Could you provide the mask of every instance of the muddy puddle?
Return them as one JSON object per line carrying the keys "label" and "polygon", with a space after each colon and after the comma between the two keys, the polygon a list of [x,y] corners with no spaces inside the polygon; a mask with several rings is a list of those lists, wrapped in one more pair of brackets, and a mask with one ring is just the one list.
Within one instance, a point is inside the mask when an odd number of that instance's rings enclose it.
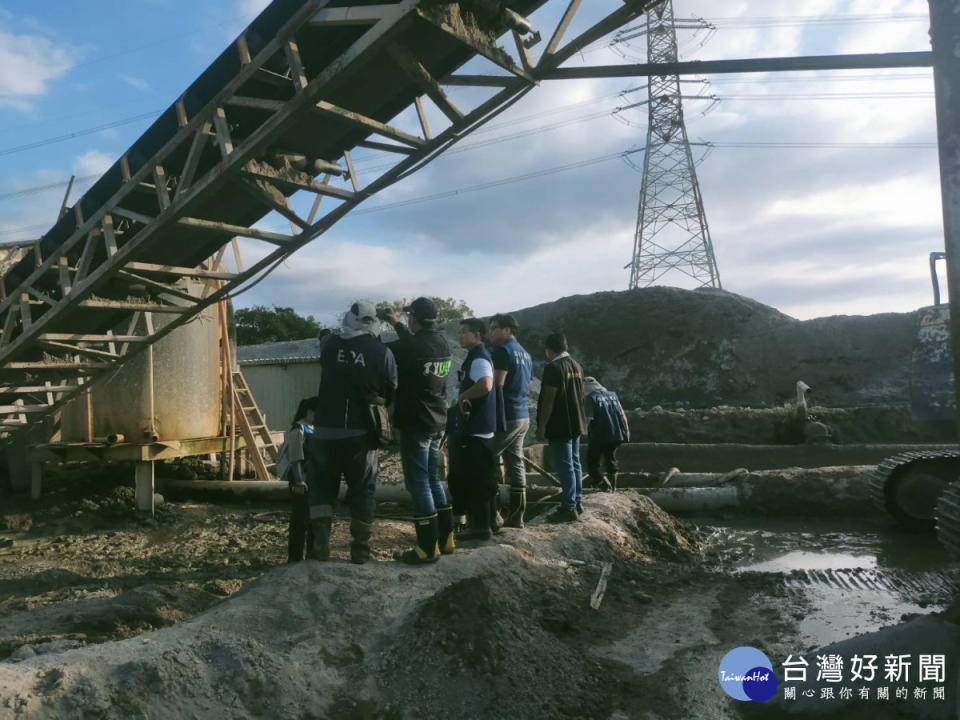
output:
{"label": "muddy puddle", "polygon": [[706,518],[698,523],[707,540],[704,547],[704,561],[715,571],[737,576],[758,573],[779,578],[790,595],[806,604],[806,610],[798,623],[795,641],[799,647],[818,647],[882,628],[906,616],[940,611],[950,604],[960,588],[960,565],[941,548],[932,534],[903,531],[885,524],[863,523],[838,532],[836,523],[728,520],[722,523]]}

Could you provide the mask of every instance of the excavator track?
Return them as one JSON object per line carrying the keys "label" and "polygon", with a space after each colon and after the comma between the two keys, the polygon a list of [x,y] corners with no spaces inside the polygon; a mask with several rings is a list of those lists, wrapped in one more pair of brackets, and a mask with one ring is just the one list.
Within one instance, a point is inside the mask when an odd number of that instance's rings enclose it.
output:
{"label": "excavator track", "polygon": [[891,514],[902,524],[914,527],[933,527],[938,498],[949,484],[960,478],[960,450],[941,451],[911,451],[898,454],[888,458],[878,465],[871,480],[871,495],[877,507]]}
{"label": "excavator track", "polygon": [[937,503],[935,511],[936,528],[938,539],[945,549],[953,556],[960,557],[960,483],[953,483],[943,492]]}

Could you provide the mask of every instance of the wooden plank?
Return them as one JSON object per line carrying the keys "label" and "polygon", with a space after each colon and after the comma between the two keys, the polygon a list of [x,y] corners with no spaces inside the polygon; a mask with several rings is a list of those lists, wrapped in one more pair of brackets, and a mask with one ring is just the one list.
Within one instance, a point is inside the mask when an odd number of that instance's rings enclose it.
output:
{"label": "wooden plank", "polygon": [[7,311],[2,333],[0,336],[0,347],[1,347],[9,343],[12,338],[12,334],[19,316],[20,310],[20,305],[11,305]]}
{"label": "wooden plank", "polygon": [[603,562],[602,567],[601,574],[596,588],[590,600],[590,607],[595,610],[599,610],[603,598],[605,593],[610,575],[612,571],[612,563],[608,562]]}
{"label": "wooden plank", "polygon": [[392,44],[387,48],[390,55],[404,71],[431,99],[444,114],[454,123],[460,122],[464,116],[430,73],[412,54],[409,50],[397,44]]}
{"label": "wooden plank", "polygon": [[[47,404],[37,405],[14,404],[12,405],[0,405],[0,414],[31,414],[44,412],[48,412],[50,408]],[[17,402],[23,403],[23,401],[21,400]]]}
{"label": "wooden plank", "polygon": [[295,226],[302,230],[309,229],[310,225],[290,208],[288,199],[267,181],[263,179],[254,179],[240,178],[234,183],[245,192],[258,201],[266,205],[286,218]]}
{"label": "wooden plank", "polygon": [[256,79],[283,89],[289,91],[292,85],[292,81],[289,77],[271,71],[263,67],[259,67],[256,72],[255,79]]}
{"label": "wooden plank", "polygon": [[194,133],[185,163],[180,175],[180,179],[174,194],[174,200],[178,199],[192,184],[194,175],[203,149],[203,145],[210,131],[210,123],[205,123]]}
{"label": "wooden plank", "polygon": [[115,352],[111,353],[106,351],[55,341],[48,341],[38,340],[40,345],[59,350],[69,351],[69,352],[101,359],[115,360],[119,357]]}
{"label": "wooden plank", "polygon": [[327,8],[321,9],[309,20],[309,24],[329,27],[333,26],[372,25],[382,20],[390,18],[398,13],[398,5],[382,4],[363,7]]}
{"label": "wooden plank", "polygon": [[124,265],[124,269],[137,272],[150,272],[177,276],[181,277],[206,278],[220,280],[234,280],[240,277],[238,273],[222,272],[217,272],[201,268],[189,268],[177,266],[140,262],[129,262]]}
{"label": "wooden plank", "polygon": [[283,48],[289,67],[292,81],[297,92],[303,91],[307,87],[308,82],[296,40],[292,38],[283,43]]}
{"label": "wooden plank", "polygon": [[75,391],[82,386],[69,384],[53,384],[48,382],[43,385],[0,385],[0,393],[5,394],[27,394],[47,392],[58,393],[63,393]]}
{"label": "wooden plank", "polygon": [[166,177],[164,169],[161,165],[156,165],[154,173],[155,188],[159,207],[161,212],[169,208],[171,204],[170,196],[167,187]]}
{"label": "wooden plank", "polygon": [[524,70],[529,73],[533,71],[533,62],[528,49],[524,44],[522,37],[515,29],[512,33],[514,39],[517,52]]}
{"label": "wooden plank", "polygon": [[242,173],[255,178],[262,178],[272,182],[298,190],[304,190],[337,198],[343,200],[355,200],[358,195],[354,192],[335,187],[328,184],[318,182],[306,174],[292,169],[280,172],[262,163],[249,163]]}
{"label": "wooden plank", "polygon": [[[316,217],[319,207],[324,196],[322,193],[317,193],[306,221],[312,226]],[[331,178],[329,172],[321,183],[321,185],[328,186]]]}
{"label": "wooden plank", "polygon": [[192,303],[199,303],[199,298],[193,296],[179,288],[173,285],[162,283],[135,273],[124,270],[120,270],[117,274],[118,278],[124,279],[135,283],[144,285],[153,290],[160,293],[180,298]]}
{"label": "wooden plank", "polygon": [[111,363],[100,363],[80,361],[49,361],[47,362],[11,362],[4,365],[4,369],[39,371],[84,370],[105,370],[115,366]]}
{"label": "wooden plank", "polygon": [[419,148],[426,144],[423,139],[355,112],[346,109],[325,101],[320,101],[315,105],[316,111],[326,116],[335,118],[371,131],[412,147]]}
{"label": "wooden plank", "polygon": [[193,312],[193,308],[170,305],[108,300],[102,299],[92,299],[81,302],[77,307],[94,310],[148,312],[174,314],[185,314]]}
{"label": "wooden plank", "polygon": [[175,104],[175,107],[178,120],[178,125],[181,127],[186,127],[189,123],[182,95]]}
{"label": "wooden plank", "polygon": [[[143,313],[139,312],[133,312],[130,319],[127,330],[127,335],[134,335],[136,328]],[[129,347],[127,344],[122,344],[118,354],[122,356],[127,354]]]}
{"label": "wooden plank", "polygon": [[582,0],[571,0],[545,49],[541,58],[541,62],[547,57],[555,53],[562,39],[569,27],[581,4]]}
{"label": "wooden plank", "polygon": [[67,212],[68,205],[69,199],[76,177],[75,175],[71,175],[70,180],[66,189],[59,213],[58,217],[63,217]]}
{"label": "wooden plank", "polygon": [[360,187],[350,153],[347,149],[344,152],[344,157],[347,167],[350,181],[355,192],[360,193]]}
{"label": "wooden plank", "polygon": [[432,134],[424,108],[421,95],[415,98],[414,103],[423,133],[424,138],[428,140],[432,139]]}
{"label": "wooden plank", "polygon": [[401,154],[410,155],[417,151],[407,146],[398,145],[373,141],[362,141],[356,144],[359,147],[381,151]]}
{"label": "wooden plank", "polygon": [[112,216],[108,214],[103,216],[102,227],[107,258],[111,257],[117,253],[117,248],[115,231]]}
{"label": "wooden plank", "polygon": [[225,158],[233,152],[234,148],[224,109],[220,107],[215,110],[213,119],[216,136],[216,140],[221,153],[221,156]]}
{"label": "wooden plank", "polygon": [[61,297],[66,297],[69,295],[71,288],[71,284],[68,260],[64,255],[59,258],[59,282],[61,293]]}
{"label": "wooden plank", "polygon": [[24,331],[28,329],[32,323],[29,295],[26,293],[21,293],[20,302],[20,310],[21,324]]}
{"label": "wooden plank", "polygon": [[74,280],[77,284],[87,275],[95,248],[95,241],[96,231],[91,230],[88,234],[79,260],[77,264]]}
{"label": "wooden plank", "polygon": [[515,82],[515,78],[510,76],[479,75],[463,74],[447,75],[441,82],[443,85],[454,86],[483,87],[507,87]]}
{"label": "wooden plank", "polygon": [[[144,225],[149,225],[154,222],[155,218],[144,214],[117,206],[112,211],[113,213],[134,221]],[[106,215],[104,218],[104,229],[106,233]]]}
{"label": "wooden plank", "polygon": [[248,65],[252,63],[252,59],[248,43],[245,34],[241,34],[236,41],[236,46],[241,64],[242,65]]}
{"label": "wooden plank", "polygon": [[274,112],[282,110],[287,104],[277,100],[245,96],[234,96],[226,101],[226,105]]}
{"label": "wooden plank", "polygon": [[183,217],[178,220],[178,224],[192,228],[231,235],[238,235],[266,241],[282,246],[290,244],[294,237],[273,232],[191,217]]}
{"label": "wooden plank", "polygon": [[148,342],[152,339],[147,336],[131,334],[126,335],[104,334],[68,333],[45,333],[39,336],[39,340],[50,341],[83,342],[98,343],[120,342],[125,343],[139,343]]}
{"label": "wooden plank", "polygon": [[28,294],[40,301],[39,303],[30,301],[30,304],[45,304],[51,307],[57,305],[57,302],[44,293],[34,287],[30,286],[25,288]]}
{"label": "wooden plank", "polygon": [[129,163],[128,155],[126,153],[121,156],[120,163],[122,180],[126,183],[132,181],[132,176],[130,168]]}

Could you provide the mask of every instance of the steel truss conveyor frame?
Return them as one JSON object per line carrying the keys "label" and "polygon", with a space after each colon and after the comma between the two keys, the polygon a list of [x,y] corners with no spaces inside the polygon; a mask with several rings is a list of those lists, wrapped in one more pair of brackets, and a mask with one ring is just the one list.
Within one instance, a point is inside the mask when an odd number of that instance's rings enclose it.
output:
{"label": "steel truss conveyor frame", "polygon": [[[549,0],[462,0],[459,4],[429,0],[369,1],[359,0],[275,0],[39,242],[37,251],[10,268],[0,283],[0,437],[7,439],[45,417],[208,306],[227,297],[327,230],[364,200],[422,168],[456,142],[524,96],[539,79],[591,43],[641,16],[657,0],[630,0],[573,39],[563,41],[582,0],[571,0],[534,61],[527,47],[535,42],[526,16]],[[265,257],[248,267],[225,273],[219,259],[237,236],[270,248]],[[349,152],[359,146],[387,152],[396,159],[394,166],[365,184],[356,172]],[[443,86],[479,88],[489,96],[470,109],[457,107]],[[291,222],[290,235],[253,226],[273,210]],[[413,134],[387,124],[402,112],[415,112],[422,133]],[[466,62],[480,54],[489,61],[489,74],[455,74]],[[300,190],[315,196],[308,216],[295,211],[288,198]],[[443,131],[431,132],[426,106],[428,99],[449,123]],[[520,63],[495,45],[503,34],[512,33]],[[190,293],[178,280],[199,279],[202,291]],[[317,217],[323,198],[336,205]],[[167,322],[154,322],[154,314],[164,314]]]}

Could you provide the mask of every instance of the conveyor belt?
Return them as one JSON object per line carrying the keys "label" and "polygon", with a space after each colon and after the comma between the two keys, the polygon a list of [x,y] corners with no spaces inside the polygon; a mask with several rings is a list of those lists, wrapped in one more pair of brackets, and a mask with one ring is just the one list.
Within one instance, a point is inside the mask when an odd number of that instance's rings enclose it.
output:
{"label": "conveyor belt", "polygon": [[[542,73],[554,69],[594,41],[641,16],[656,0],[631,0],[574,37],[566,32],[584,2],[557,0],[557,27],[539,28],[543,38],[538,44],[524,18],[549,0],[275,0],[41,239],[38,250],[11,268],[0,282],[0,437],[35,425],[86,387],[198,313],[203,307],[221,300],[324,232],[365,199],[411,174],[533,89]],[[247,268],[224,273],[219,262],[225,248],[237,235],[269,248],[264,258]],[[360,146],[388,152],[397,162],[377,177],[357,176],[349,153]],[[257,229],[254,223],[274,211],[291,223],[291,233]],[[210,280],[201,296],[190,295],[175,283],[186,276]],[[288,198],[299,191],[315,197],[307,217],[291,208]],[[517,63],[495,43],[505,34],[521,61]],[[480,57],[470,75],[455,74],[466,61]],[[152,313],[169,313],[174,322],[154,325]]]}

